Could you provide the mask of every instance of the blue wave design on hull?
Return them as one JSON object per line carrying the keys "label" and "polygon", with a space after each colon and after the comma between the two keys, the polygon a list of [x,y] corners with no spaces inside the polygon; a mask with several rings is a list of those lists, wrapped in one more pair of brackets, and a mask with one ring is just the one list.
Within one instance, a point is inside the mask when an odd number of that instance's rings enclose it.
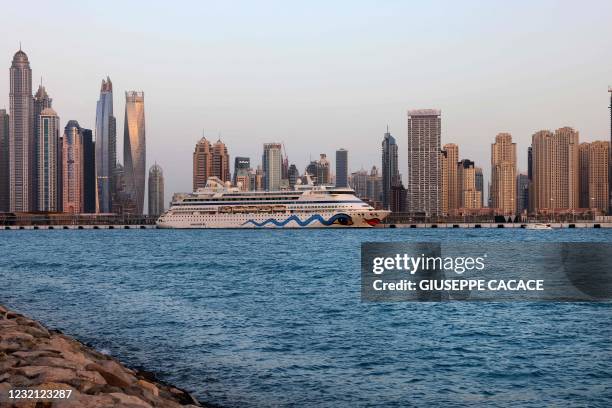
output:
{"label": "blue wave design on hull", "polygon": [[294,214],[283,221],[279,221],[273,218],[267,219],[260,223],[251,219],[242,224],[243,225],[251,224],[257,227],[263,227],[269,224],[273,224],[278,227],[283,227],[293,220],[302,227],[308,226],[310,224],[315,221],[319,221],[324,225],[329,226],[338,221],[339,224],[348,226],[352,224],[352,219],[349,215],[340,213],[332,216],[326,221],[320,214],[316,214],[303,221]]}

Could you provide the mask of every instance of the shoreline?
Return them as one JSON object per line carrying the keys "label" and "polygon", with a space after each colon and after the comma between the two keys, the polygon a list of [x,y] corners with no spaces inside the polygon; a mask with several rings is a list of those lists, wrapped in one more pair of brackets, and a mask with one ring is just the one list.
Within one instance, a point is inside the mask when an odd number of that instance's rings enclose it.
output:
{"label": "shoreline", "polygon": [[[35,320],[20,314],[0,305],[0,406],[18,407],[35,405],[37,401],[46,403],[53,402],[65,407],[77,407],[86,406],[91,408],[108,406],[127,407],[214,407],[199,402],[189,392],[160,380],[151,372],[129,368],[113,357],[103,354],[91,347],[57,330],[50,329]],[[11,390],[14,397],[16,390],[70,390],[70,398],[44,399],[11,399]]]}
{"label": "shoreline", "polygon": [[[487,221],[485,222],[475,222],[423,222],[401,223],[383,223],[372,228],[379,229],[408,228],[414,228],[425,229],[432,228],[449,229],[453,228],[466,229],[489,229],[498,228],[525,229],[528,225],[545,224],[549,225],[553,229],[566,229],[579,228],[583,229],[612,228],[612,222],[606,221],[577,221],[551,222],[533,221],[509,223],[503,223]],[[160,228],[155,225],[144,225],[136,224],[128,225],[121,224],[117,225],[97,224],[44,225],[12,225],[0,226],[0,231],[33,230],[130,230],[167,229],[165,228]],[[329,229],[324,227],[320,228],[272,228],[185,228],[189,230],[206,229],[226,230],[265,229]],[[351,229],[360,229],[358,228],[345,227]]]}

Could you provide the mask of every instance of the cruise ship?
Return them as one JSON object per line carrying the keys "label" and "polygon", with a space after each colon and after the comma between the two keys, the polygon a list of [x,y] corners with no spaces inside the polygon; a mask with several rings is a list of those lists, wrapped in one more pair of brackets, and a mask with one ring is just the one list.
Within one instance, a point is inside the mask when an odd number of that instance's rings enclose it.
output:
{"label": "cruise ship", "polygon": [[327,186],[313,186],[312,183],[300,184],[300,179],[294,190],[280,191],[241,191],[241,187],[230,187],[229,183],[224,183],[216,177],[212,177],[207,180],[206,187],[189,194],[176,195],[169,209],[159,217],[156,225],[160,228],[324,228],[371,228],[382,222],[390,212],[385,210],[377,210],[357,197],[352,189]]}

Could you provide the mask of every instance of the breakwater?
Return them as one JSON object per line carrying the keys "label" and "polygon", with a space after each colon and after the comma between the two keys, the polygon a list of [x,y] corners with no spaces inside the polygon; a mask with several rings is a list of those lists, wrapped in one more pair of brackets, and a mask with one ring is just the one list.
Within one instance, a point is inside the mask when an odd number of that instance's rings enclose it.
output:
{"label": "breakwater", "polygon": [[64,402],[66,406],[101,407],[111,406],[118,407],[202,407],[188,392],[157,380],[149,373],[133,370],[124,366],[114,358],[99,352],[57,331],[48,329],[36,321],[9,310],[0,305],[0,406],[6,407],[35,406],[36,402]]}

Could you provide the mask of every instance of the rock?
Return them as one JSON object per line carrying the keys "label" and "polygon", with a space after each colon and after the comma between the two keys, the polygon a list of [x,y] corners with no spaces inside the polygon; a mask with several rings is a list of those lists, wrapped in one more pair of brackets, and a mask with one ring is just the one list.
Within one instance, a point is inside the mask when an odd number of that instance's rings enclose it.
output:
{"label": "rock", "polygon": [[87,365],[85,369],[98,372],[106,381],[109,385],[118,387],[123,388],[129,387],[135,380],[135,378],[131,378],[125,373],[118,370],[113,367],[109,367],[108,365],[104,367],[99,364],[92,363]]}
{"label": "rock", "polygon": [[75,370],[84,369],[83,366],[75,362],[55,356],[51,357],[45,356],[41,356],[43,357],[25,359],[30,365],[35,366],[42,366],[64,368]]}
{"label": "rock", "polygon": [[56,351],[46,350],[38,350],[34,351],[20,351],[12,353],[13,356],[21,359],[26,360],[34,359],[40,357],[56,357],[62,353]]}
{"label": "rock", "polygon": [[[0,394],[12,388],[16,388],[72,390],[72,395],[68,400],[46,401],[23,400],[7,406],[16,407],[49,408],[53,407],[72,408],[80,407],[97,408],[108,407],[131,408],[156,407],[175,408],[186,406],[202,406],[189,393],[168,385],[156,379],[154,373],[143,371],[135,371],[122,365],[113,358],[103,354],[55,330],[49,330],[37,322],[0,306]],[[4,408],[4,401],[0,401],[0,407]]]}
{"label": "rock", "polygon": [[134,395],[128,395],[120,393],[111,393],[107,395],[110,395],[114,399],[116,403],[124,404],[132,407],[139,407],[148,408],[152,406]]}
{"label": "rock", "polygon": [[142,387],[150,391],[153,395],[158,396],[159,396],[159,389],[153,384],[147,381],[143,380],[138,380],[138,384]]}

